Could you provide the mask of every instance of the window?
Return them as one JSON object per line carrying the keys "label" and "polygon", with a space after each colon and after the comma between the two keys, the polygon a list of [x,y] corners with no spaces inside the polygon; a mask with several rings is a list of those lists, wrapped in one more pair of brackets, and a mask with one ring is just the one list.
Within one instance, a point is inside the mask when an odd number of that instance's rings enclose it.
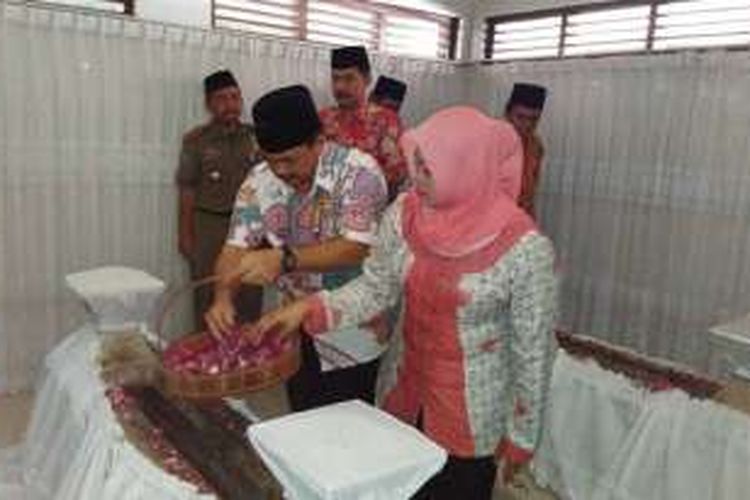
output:
{"label": "window", "polygon": [[308,6],[306,31],[308,40],[336,45],[354,45],[361,44],[373,49],[377,48],[378,42],[378,21],[376,13],[341,5],[331,1],[309,1]]}
{"label": "window", "polygon": [[299,0],[264,0],[260,1],[232,0],[214,0],[213,5],[213,26],[249,31],[258,34],[286,37],[297,37],[300,19],[299,12],[297,6]]}
{"label": "window", "polygon": [[642,6],[606,9],[590,12],[568,15],[564,37],[563,56],[641,51],[646,49],[650,20],[651,7],[647,5]]}
{"label": "window", "polygon": [[654,36],[654,50],[660,50],[701,47],[744,45],[750,44],[750,0],[694,0],[665,2],[657,6],[656,24]]}
{"label": "window", "polygon": [[750,42],[750,0],[631,0],[627,1],[611,1],[606,4],[568,7],[512,16],[488,18],[484,58],[501,61],[506,60],[648,52],[693,48],[748,46]]}
{"label": "window", "polygon": [[556,15],[526,20],[496,24],[492,49],[493,58],[506,60],[545,57],[556,57],[559,53],[559,45],[562,23],[562,16]]}
{"label": "window", "polygon": [[37,3],[43,3],[64,5],[114,13],[133,15],[134,11],[134,0],[44,0]]}
{"label": "window", "polygon": [[394,5],[393,1],[384,2],[355,0],[213,0],[213,26],[241,30],[259,34],[293,38],[334,45],[349,45],[362,44],[371,49],[402,55],[438,58],[449,58],[455,55],[458,29],[457,20],[448,16],[419,11]]}
{"label": "window", "polygon": [[385,52],[403,55],[411,55],[429,57],[447,58],[450,50],[450,41],[449,24],[434,20],[415,18],[400,14],[385,14],[383,23],[382,48]]}

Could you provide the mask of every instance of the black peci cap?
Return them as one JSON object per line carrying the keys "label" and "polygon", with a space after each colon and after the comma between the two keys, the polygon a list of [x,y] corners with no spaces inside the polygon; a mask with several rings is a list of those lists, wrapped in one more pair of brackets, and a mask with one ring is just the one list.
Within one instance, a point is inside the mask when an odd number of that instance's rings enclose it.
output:
{"label": "black peci cap", "polygon": [[227,70],[220,70],[208,76],[204,79],[204,91],[206,96],[208,96],[212,93],[227,87],[239,87],[239,86],[233,74]]}
{"label": "black peci cap", "polygon": [[369,75],[371,70],[370,62],[365,46],[349,46],[333,49],[331,53],[331,61],[332,69],[342,69],[357,68],[364,74]]}
{"label": "black peci cap", "polygon": [[252,110],[256,136],[259,146],[265,151],[271,153],[279,153],[300,145],[318,136],[322,127],[314,101],[308,88],[302,85],[295,85],[274,90],[257,100]]}
{"label": "black peci cap", "polygon": [[516,83],[513,88],[508,104],[509,107],[517,104],[531,108],[540,110],[544,108],[545,100],[546,102],[547,89],[538,85],[526,83]]}

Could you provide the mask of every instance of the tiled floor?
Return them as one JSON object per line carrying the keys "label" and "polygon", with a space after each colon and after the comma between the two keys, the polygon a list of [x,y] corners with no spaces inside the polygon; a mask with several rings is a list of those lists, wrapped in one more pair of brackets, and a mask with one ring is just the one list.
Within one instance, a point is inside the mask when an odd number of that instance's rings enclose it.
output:
{"label": "tiled floor", "polygon": [[[33,403],[33,395],[28,392],[10,396],[0,396],[0,448],[15,444],[21,441],[30,416]],[[277,416],[286,412],[287,404],[283,391],[277,390],[272,390],[253,396],[248,402],[256,414],[263,419]],[[497,492],[495,496],[495,500],[555,500],[554,496],[540,490],[533,485],[533,481],[526,476],[521,482],[521,486]]]}
{"label": "tiled floor", "polygon": [[517,481],[517,486],[509,488],[501,488],[494,494],[495,500],[556,500],[556,498],[552,493],[541,489],[536,486],[533,479],[529,475],[525,475]]}
{"label": "tiled floor", "polygon": [[29,419],[33,402],[33,397],[31,393],[20,393],[18,394],[0,396],[0,448],[15,444],[21,441]]}

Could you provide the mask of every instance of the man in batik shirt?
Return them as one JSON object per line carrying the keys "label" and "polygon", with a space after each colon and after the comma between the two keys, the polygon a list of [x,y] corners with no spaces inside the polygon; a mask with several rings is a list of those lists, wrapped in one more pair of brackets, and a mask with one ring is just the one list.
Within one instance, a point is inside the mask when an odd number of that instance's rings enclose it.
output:
{"label": "man in batik shirt", "polygon": [[506,105],[505,114],[506,119],[513,125],[521,137],[524,148],[524,161],[521,192],[519,199],[519,206],[525,210],[529,215],[535,218],[535,197],[541,173],[541,169],[544,152],[543,144],[537,133],[537,129],[545,103],[547,92],[545,88],[537,85],[524,83],[516,83],[513,88],[511,96]]}
{"label": "man in batik shirt", "polygon": [[369,59],[365,48],[360,46],[338,48],[332,51],[332,91],[337,104],[320,112],[325,137],[329,140],[360,149],[374,157],[383,173],[387,182],[390,200],[394,199],[406,178],[406,164],[398,143],[403,129],[397,113],[392,110],[368,101],[367,90],[371,82],[371,71]]}
{"label": "man in batik shirt", "polygon": [[[237,319],[231,298],[241,283],[265,286],[275,284],[285,297],[292,299],[326,289],[337,288],[358,275],[363,261],[376,237],[377,225],[387,202],[386,182],[372,157],[358,150],[325,140],[315,105],[306,86],[293,86],[276,90],[258,100],[252,108],[257,142],[265,160],[250,173],[240,189],[234,208],[229,235],[217,265],[217,273],[233,278],[220,281],[215,288],[214,302],[206,318],[212,333],[219,335],[231,329]],[[344,400],[357,399],[373,402],[378,360],[385,348],[370,328],[363,335],[344,329],[323,342],[311,341],[307,335],[302,335],[302,367],[286,386],[292,410],[297,411]],[[272,248],[262,248],[265,242]]]}

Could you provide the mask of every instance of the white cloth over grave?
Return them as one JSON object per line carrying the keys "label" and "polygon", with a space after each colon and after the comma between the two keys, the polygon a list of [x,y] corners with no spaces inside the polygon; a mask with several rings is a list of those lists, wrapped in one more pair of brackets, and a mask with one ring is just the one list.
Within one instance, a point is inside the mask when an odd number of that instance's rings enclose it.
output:
{"label": "white cloth over grave", "polygon": [[129,268],[107,267],[66,276],[66,283],[86,304],[92,316],[92,323],[70,334],[46,357],[38,386],[32,418],[23,443],[14,449],[0,452],[0,498],[18,500],[186,500],[213,499],[213,495],[203,495],[193,486],[164,471],[148,459],[127,440],[105,393],[106,388],[99,375],[98,357],[102,338],[101,331],[115,331],[140,328],[146,326],[164,289],[164,283],[144,272]]}
{"label": "white cloth over grave", "polygon": [[541,447],[535,459],[534,470],[537,481],[555,491],[561,500],[732,500],[747,498],[750,489],[750,417],[713,401],[693,399],[681,390],[648,393],[629,379],[606,370],[589,360],[579,360],[561,352],[557,359],[552,381],[550,406]]}
{"label": "white cloth over grave", "polygon": [[67,275],[65,279],[68,287],[80,297],[89,311],[95,324],[100,331],[117,331],[140,328],[151,324],[155,314],[158,301],[166,287],[164,282],[143,271],[125,267],[103,267]]}
{"label": "white cloth over grave", "polygon": [[24,443],[4,457],[0,456],[0,498],[18,500],[214,500],[214,496],[200,494],[195,487],[165,472],[147,458],[127,440],[105,395],[105,388],[99,377],[96,357],[99,350],[100,335],[90,327],[85,327],[68,336],[45,360],[44,372],[38,390],[31,422]]}
{"label": "white cloth over grave", "polygon": [[284,487],[291,500],[405,500],[411,497],[425,482],[442,468],[447,458],[446,452],[412,427],[379,410],[359,401],[351,401],[291,415],[251,426],[248,431],[251,441],[265,463]]}

